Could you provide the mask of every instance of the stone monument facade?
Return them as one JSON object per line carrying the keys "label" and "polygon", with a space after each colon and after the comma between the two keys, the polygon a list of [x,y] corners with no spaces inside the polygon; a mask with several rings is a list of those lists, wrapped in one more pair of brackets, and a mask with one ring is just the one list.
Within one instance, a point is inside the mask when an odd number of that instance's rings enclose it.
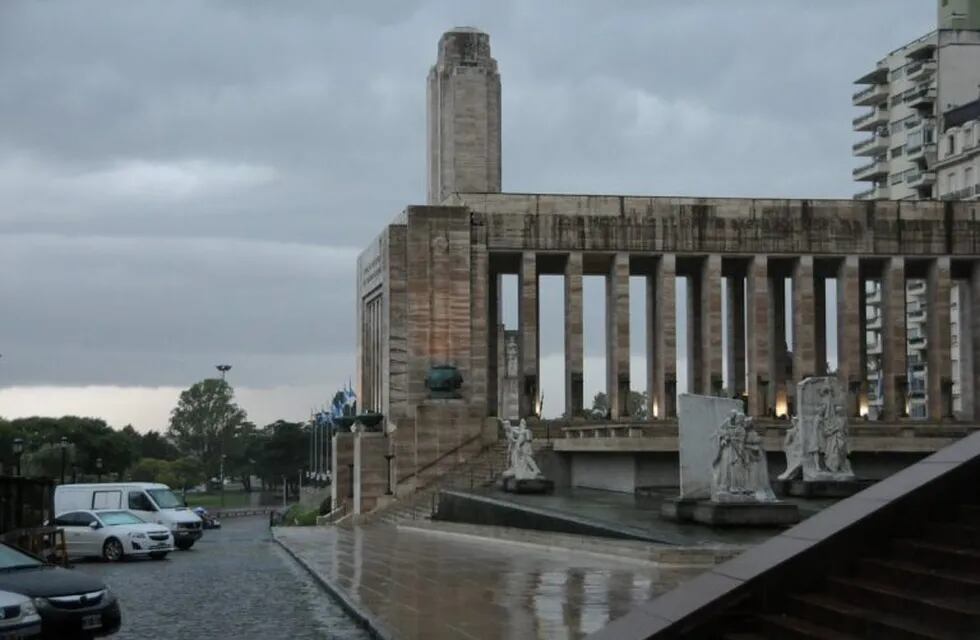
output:
{"label": "stone monument facade", "polygon": [[[538,280],[547,274],[564,278],[566,416],[583,415],[583,277],[600,275],[606,281],[606,387],[612,420],[629,419],[630,361],[630,278],[643,277],[646,283],[647,414],[654,420],[676,420],[678,317],[687,325],[687,387],[693,394],[714,395],[724,386],[721,372],[745,372],[744,397],[749,418],[776,417],[801,404],[798,383],[810,377],[827,377],[828,317],[836,322],[837,378],[847,419],[856,419],[868,395],[865,327],[880,322],[884,345],[877,392],[882,399],[882,422],[903,421],[908,387],[904,297],[906,279],[925,279],[927,304],[929,423],[951,421],[944,395],[951,387],[950,286],[970,290],[968,317],[980,318],[980,225],[973,202],[814,200],[501,193],[500,80],[487,34],[464,27],[443,35],[428,82],[428,205],[407,207],[387,225],[358,258],[358,395],[365,411],[383,412],[396,492],[481,448],[480,434],[497,433],[502,368],[509,365],[499,346],[504,275],[517,276],[517,386],[519,418],[535,415],[541,391]],[[430,367],[442,364],[456,367],[463,381],[454,399],[430,399],[424,382]],[[964,391],[980,390],[980,329],[963,331],[959,346],[973,355],[961,375]],[[868,281],[878,282],[884,301],[881,317],[867,318],[864,297]],[[837,283],[836,313],[827,314],[827,281]],[[786,305],[792,305],[792,358],[787,355]],[[730,292],[728,311],[736,321],[723,321],[722,290]],[[686,280],[687,297],[678,304],[675,295],[678,278]],[[841,454],[830,450],[829,462],[844,470]]]}

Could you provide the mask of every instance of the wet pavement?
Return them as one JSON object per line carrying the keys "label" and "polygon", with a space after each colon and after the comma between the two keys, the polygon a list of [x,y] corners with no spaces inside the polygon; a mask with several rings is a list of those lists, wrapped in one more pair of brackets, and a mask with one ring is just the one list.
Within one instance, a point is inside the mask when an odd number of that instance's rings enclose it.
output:
{"label": "wet pavement", "polygon": [[559,640],[584,637],[639,603],[646,601],[703,571],[704,567],[666,567],[596,556],[561,549],[541,550],[485,539],[454,537],[377,524],[349,529],[329,527],[285,527],[276,529],[276,536],[321,577],[361,609],[377,620],[392,637],[409,640],[542,638]]}
{"label": "wet pavement", "polygon": [[[781,528],[719,527],[707,527],[699,524],[674,522],[660,516],[660,506],[664,500],[677,497],[677,488],[649,489],[643,494],[630,494],[580,488],[561,488],[548,495],[506,493],[494,487],[456,493],[471,493],[518,505],[527,509],[594,523],[620,531],[624,534],[674,545],[695,546],[724,544],[733,545],[751,545],[759,543],[781,532]],[[799,506],[801,518],[806,518],[834,503],[834,500],[782,498]]]}
{"label": "wet pavement", "polygon": [[233,638],[245,640],[270,638],[364,640],[370,638],[271,537],[267,517],[226,519],[221,530],[210,531],[188,552],[172,552],[165,561],[139,560],[110,564],[95,562],[78,563],[75,570],[102,578],[119,597],[123,618],[122,630],[113,638],[128,640],[167,638]]}

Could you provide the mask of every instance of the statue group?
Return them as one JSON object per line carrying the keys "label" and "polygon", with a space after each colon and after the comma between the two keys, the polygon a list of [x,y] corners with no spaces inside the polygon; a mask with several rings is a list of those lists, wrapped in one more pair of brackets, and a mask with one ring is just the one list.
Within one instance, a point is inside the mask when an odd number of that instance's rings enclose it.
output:
{"label": "statue group", "polygon": [[834,377],[807,378],[798,385],[797,393],[800,408],[799,415],[793,417],[791,429],[787,432],[784,442],[787,465],[786,471],[779,476],[779,480],[830,481],[849,481],[855,479],[849,460],[847,419],[844,407],[844,392],[841,384]]}
{"label": "statue group", "polygon": [[521,480],[538,479],[542,477],[540,469],[534,460],[532,443],[533,435],[525,420],[521,419],[517,426],[512,425],[508,420],[500,419],[501,423],[504,430],[508,445],[507,459],[509,466],[503,473],[502,477],[511,477]]}
{"label": "statue group", "polygon": [[[780,480],[802,480],[806,483],[822,482],[845,483],[855,480],[849,459],[847,418],[844,406],[844,390],[840,382],[834,377],[813,377],[800,382],[797,388],[799,414],[792,418],[792,426],[785,435],[784,448],[788,469],[779,476]],[[736,409],[724,420],[713,436],[714,458],[712,463],[711,500],[715,502],[774,502],[776,497],[770,486],[765,450],[761,437],[754,427],[752,420]]]}
{"label": "statue group", "polygon": [[741,411],[733,411],[714,434],[715,457],[712,463],[711,496],[714,502],[774,502],[776,497],[770,486],[765,450],[760,436],[754,427],[752,419],[747,417]]}

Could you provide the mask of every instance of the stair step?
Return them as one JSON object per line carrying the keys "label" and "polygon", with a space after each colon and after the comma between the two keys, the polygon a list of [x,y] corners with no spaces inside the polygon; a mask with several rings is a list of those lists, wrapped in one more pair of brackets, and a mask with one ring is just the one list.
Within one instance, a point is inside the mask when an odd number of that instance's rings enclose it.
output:
{"label": "stair step", "polygon": [[768,637],[789,640],[861,640],[861,636],[848,635],[835,628],[826,627],[801,618],[785,614],[767,614],[759,616]]}
{"label": "stair step", "polygon": [[897,640],[951,640],[955,638],[955,634],[945,634],[937,630],[931,625],[923,624],[911,616],[905,616],[867,609],[837,597],[820,593],[809,593],[790,596],[788,600],[790,612],[797,617],[819,624],[826,625],[838,632],[848,634],[861,638],[885,638]]}
{"label": "stair step", "polygon": [[975,575],[980,575],[980,549],[971,549],[917,539],[899,539],[894,541],[894,557],[905,560],[913,559],[937,568],[949,568]]}
{"label": "stair step", "polygon": [[976,504],[959,504],[958,509],[959,521],[965,523],[975,525],[980,525],[980,505]]}
{"label": "stair step", "polygon": [[929,541],[961,547],[980,548],[980,524],[975,524],[959,522],[938,522],[929,524],[923,538]]}
{"label": "stair step", "polygon": [[962,601],[962,594],[943,594],[939,596],[925,596],[896,587],[862,579],[833,577],[828,580],[829,591],[846,598],[854,604],[863,605],[871,609],[882,610],[897,614],[911,615],[921,620],[927,620],[942,627],[951,629],[973,629],[980,628],[980,606],[968,607]]}
{"label": "stair step", "polygon": [[913,562],[894,559],[881,559],[875,558],[861,560],[859,575],[888,584],[898,584],[921,593],[927,593],[939,595],[951,593],[967,594],[980,594],[980,576],[957,572],[951,569],[940,569]]}

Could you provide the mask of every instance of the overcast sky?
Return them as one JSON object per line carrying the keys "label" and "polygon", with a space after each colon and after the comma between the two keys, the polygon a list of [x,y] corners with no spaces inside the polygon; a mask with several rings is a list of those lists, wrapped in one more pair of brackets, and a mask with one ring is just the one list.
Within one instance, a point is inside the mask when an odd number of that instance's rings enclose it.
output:
{"label": "overcast sky", "polygon": [[425,200],[425,79],[441,33],[458,24],[487,30],[501,72],[503,100],[503,181],[505,191],[738,196],[849,197],[861,188],[850,180],[854,81],[889,51],[934,28],[936,8],[930,0],[729,0],[497,2],[421,1],[153,1],[2,0],[0,15],[0,416],[79,413],[145,429],[163,427],[178,392],[227,361],[241,401],[256,422],[303,417],[354,372],[354,256],[397,212]]}

